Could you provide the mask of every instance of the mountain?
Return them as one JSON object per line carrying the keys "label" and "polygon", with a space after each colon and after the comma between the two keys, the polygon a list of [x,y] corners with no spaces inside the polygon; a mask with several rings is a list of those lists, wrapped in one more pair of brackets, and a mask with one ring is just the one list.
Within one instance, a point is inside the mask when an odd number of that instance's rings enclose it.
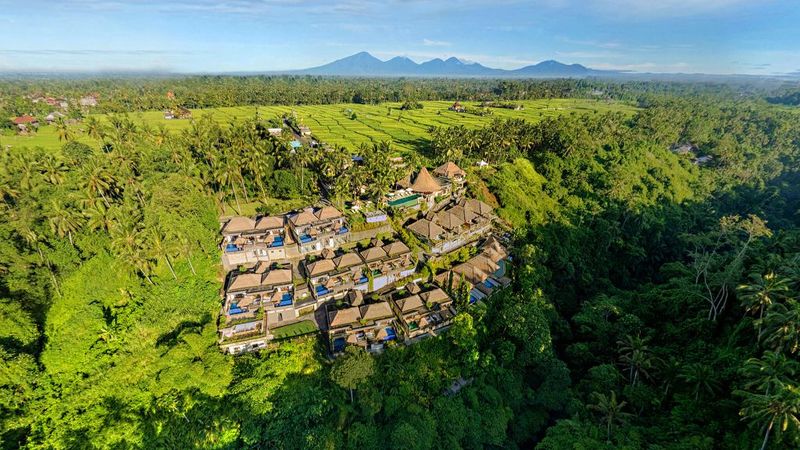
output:
{"label": "mountain", "polygon": [[567,65],[554,60],[546,61],[514,70],[509,70],[490,68],[474,62],[466,62],[454,57],[444,60],[437,58],[419,64],[406,57],[399,56],[383,61],[366,52],[361,52],[321,66],[291,72],[297,74],[336,76],[408,76],[431,77],[547,77],[551,78],[564,77],[581,77],[613,74],[617,72],[593,70],[579,64]]}
{"label": "mountain", "polygon": [[536,64],[523,67],[512,72],[519,75],[548,77],[552,76],[561,77],[578,77],[596,75],[601,71],[589,69],[582,65],[578,64],[567,65],[553,60],[548,60]]}

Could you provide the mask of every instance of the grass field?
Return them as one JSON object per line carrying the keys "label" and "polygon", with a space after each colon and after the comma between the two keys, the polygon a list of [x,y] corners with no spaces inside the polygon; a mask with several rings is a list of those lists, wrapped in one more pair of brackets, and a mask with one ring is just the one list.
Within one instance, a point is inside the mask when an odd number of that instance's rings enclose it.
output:
{"label": "grass field", "polygon": [[[596,112],[619,111],[632,114],[636,108],[628,104],[598,100],[566,99],[523,101],[524,109],[519,111],[497,108],[493,108],[491,117],[452,112],[447,109],[452,103],[448,101],[423,101],[424,109],[399,111],[400,103],[388,103],[377,105],[343,104],[329,105],[279,106],[247,106],[192,110],[193,117],[198,118],[208,114],[217,122],[225,123],[257,116],[266,119],[294,112],[302,123],[309,126],[316,137],[329,144],[353,147],[369,142],[392,141],[398,149],[411,151],[423,144],[428,137],[428,129],[432,126],[448,126],[463,125],[470,128],[477,128],[485,125],[495,118],[520,118],[535,122],[550,117],[568,114],[591,114]],[[42,126],[34,136],[0,135],[0,145],[55,148],[61,145],[52,126]],[[155,126],[162,123],[171,131],[176,132],[189,126],[190,120],[165,120],[161,111],[129,114],[134,121]],[[351,109],[357,117],[353,120],[344,113]],[[93,141],[85,136],[79,136],[78,140],[88,143]],[[473,102],[466,102],[465,106],[474,106]]]}

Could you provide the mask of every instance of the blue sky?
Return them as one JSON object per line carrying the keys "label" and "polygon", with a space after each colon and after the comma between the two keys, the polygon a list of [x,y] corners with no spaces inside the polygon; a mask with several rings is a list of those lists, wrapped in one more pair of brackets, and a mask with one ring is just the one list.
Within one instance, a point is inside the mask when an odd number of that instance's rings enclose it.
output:
{"label": "blue sky", "polygon": [[623,69],[637,71],[770,74],[800,72],[800,2],[793,0],[444,0],[342,0],[182,0],[162,1],[140,0],[29,0],[25,2],[0,0],[0,70],[161,70],[179,72],[215,72],[284,70],[311,67],[364,50],[384,59],[403,54],[419,62],[430,58],[454,56],[498,68],[515,68],[549,59],[603,69]]}

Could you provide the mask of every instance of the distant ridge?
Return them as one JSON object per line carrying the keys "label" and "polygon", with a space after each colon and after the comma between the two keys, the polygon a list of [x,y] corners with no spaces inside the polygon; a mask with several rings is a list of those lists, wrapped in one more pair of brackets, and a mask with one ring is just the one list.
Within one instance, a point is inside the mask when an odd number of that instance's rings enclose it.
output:
{"label": "distant ridge", "polygon": [[316,67],[291,72],[297,74],[337,76],[393,76],[446,77],[539,77],[546,78],[581,77],[618,74],[623,72],[593,70],[579,64],[564,64],[558,61],[550,60],[513,70],[506,70],[487,67],[478,63],[466,62],[454,57],[444,60],[437,58],[421,63],[417,63],[406,57],[399,56],[383,61],[366,52],[360,52],[353,55]]}

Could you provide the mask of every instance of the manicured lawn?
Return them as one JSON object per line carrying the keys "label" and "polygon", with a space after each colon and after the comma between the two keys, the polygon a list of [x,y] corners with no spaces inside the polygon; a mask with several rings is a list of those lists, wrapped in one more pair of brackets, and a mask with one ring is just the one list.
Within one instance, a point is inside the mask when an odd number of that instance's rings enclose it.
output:
{"label": "manicured lawn", "polygon": [[318,331],[316,323],[310,320],[306,320],[299,322],[271,330],[275,339],[287,338],[304,335]]}
{"label": "manicured lawn", "polygon": [[[388,103],[377,105],[343,104],[329,105],[277,106],[250,106],[201,109],[192,111],[194,119],[208,114],[216,121],[225,124],[257,116],[264,120],[293,112],[302,123],[309,126],[316,137],[331,144],[354,148],[364,143],[390,141],[400,150],[413,151],[427,144],[429,127],[463,125],[469,128],[478,128],[489,123],[495,118],[519,118],[534,122],[550,117],[568,114],[590,114],[611,111],[633,112],[637,109],[629,104],[597,100],[571,99],[520,101],[525,109],[518,111],[493,107],[491,116],[479,116],[448,111],[451,101],[423,101],[424,109],[403,111],[398,110],[400,103]],[[42,126],[34,136],[0,136],[0,145],[58,148],[63,144],[58,141],[54,126]],[[192,121],[183,119],[166,120],[160,110],[140,113],[132,113],[128,116],[134,121],[156,127],[161,124],[174,133],[189,127]],[[350,109],[357,115],[354,120],[344,113]],[[91,139],[81,136],[79,140],[92,143]],[[462,102],[467,106],[475,106],[476,102]],[[78,135],[81,127],[79,123],[75,128]]]}

